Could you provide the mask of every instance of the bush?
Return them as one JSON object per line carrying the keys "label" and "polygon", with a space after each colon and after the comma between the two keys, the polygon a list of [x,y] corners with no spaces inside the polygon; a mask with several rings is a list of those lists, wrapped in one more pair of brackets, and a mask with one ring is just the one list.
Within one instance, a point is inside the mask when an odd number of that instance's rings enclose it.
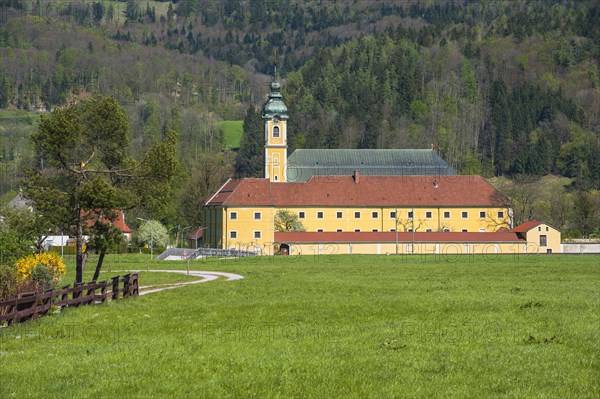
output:
{"label": "bush", "polygon": [[0,301],[6,300],[17,295],[18,280],[18,276],[17,272],[16,267],[7,265],[0,265]]}
{"label": "bush", "polygon": [[[18,276],[23,283],[29,281],[36,283],[36,278],[41,280],[42,282],[48,275],[53,284],[58,284],[66,271],[66,267],[62,259],[59,255],[52,253],[44,253],[40,254],[35,254],[22,258],[17,261],[17,272]],[[42,270],[37,269],[46,269],[46,271]]]}

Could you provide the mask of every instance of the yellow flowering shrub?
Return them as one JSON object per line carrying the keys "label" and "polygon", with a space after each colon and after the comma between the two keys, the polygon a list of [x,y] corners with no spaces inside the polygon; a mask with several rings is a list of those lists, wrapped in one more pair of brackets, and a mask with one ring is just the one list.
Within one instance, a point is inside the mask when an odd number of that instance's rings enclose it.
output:
{"label": "yellow flowering shrub", "polygon": [[50,253],[44,253],[40,254],[35,254],[22,258],[17,261],[17,273],[22,280],[30,279],[35,268],[41,265],[48,269],[52,276],[54,282],[58,283],[63,275],[66,273],[66,267],[62,259],[58,254]]}

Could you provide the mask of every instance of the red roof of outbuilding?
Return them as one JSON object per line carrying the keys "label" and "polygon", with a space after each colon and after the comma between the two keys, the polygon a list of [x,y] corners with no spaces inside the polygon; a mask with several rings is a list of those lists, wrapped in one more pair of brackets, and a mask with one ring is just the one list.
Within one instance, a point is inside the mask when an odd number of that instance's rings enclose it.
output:
{"label": "red roof of outbuilding", "polygon": [[516,227],[512,230],[513,232],[522,233],[526,232],[536,227],[542,223],[538,221],[527,221]]}
{"label": "red roof of outbuilding", "polygon": [[[388,243],[396,241],[396,232],[274,232],[274,242],[285,243],[357,243],[361,242],[368,243]],[[425,243],[494,243],[522,242],[526,241],[513,232],[414,232],[414,242]],[[413,233],[409,232],[398,232],[398,242],[413,242]]]}
{"label": "red roof of outbuilding", "polygon": [[361,176],[357,183],[353,176],[313,176],[309,181],[293,183],[271,182],[267,179],[252,179],[230,180],[225,184],[207,201],[205,205],[268,206],[433,206],[505,206],[508,200],[481,177],[477,176]]}
{"label": "red roof of outbuilding", "polygon": [[[125,223],[124,219],[124,215],[123,211],[119,210],[115,210],[113,211],[116,216],[114,220],[111,220],[106,218],[101,221],[104,223],[109,223],[120,230],[125,234],[132,233],[132,229]],[[94,225],[97,219],[98,215],[93,215],[92,217],[85,220],[86,225],[89,229]]]}

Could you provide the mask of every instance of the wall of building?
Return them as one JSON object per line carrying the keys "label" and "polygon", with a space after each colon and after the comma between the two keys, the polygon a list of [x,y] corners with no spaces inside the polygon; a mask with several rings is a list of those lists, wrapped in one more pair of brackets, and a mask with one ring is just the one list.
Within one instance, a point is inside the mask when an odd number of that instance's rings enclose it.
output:
{"label": "wall of building", "polygon": [[561,252],[569,254],[600,254],[600,243],[561,243]]}
{"label": "wall of building", "polygon": [[531,253],[532,248],[524,243],[415,243],[415,244],[403,242],[398,244],[396,253],[396,243],[302,243],[290,244],[290,255],[323,255],[346,254],[375,254],[382,255],[405,254],[425,255],[429,254],[434,255],[466,255],[470,254],[487,255],[510,255]]}
{"label": "wall of building", "polygon": [[[397,228],[400,232],[414,230],[419,232],[434,231],[452,231],[459,232],[465,230],[471,232],[494,232],[502,227],[509,228],[509,216],[507,208],[471,208],[467,207],[457,208],[406,208],[372,207],[341,208],[336,207],[291,207],[286,209],[297,215],[307,231],[334,231],[353,232],[359,230],[363,232],[378,231],[393,231]],[[462,212],[467,212],[467,217],[463,218]],[[410,218],[410,213],[414,211],[414,218]],[[358,211],[360,218],[355,216]],[[397,218],[393,215],[397,214]]]}
{"label": "wall of building", "polygon": [[[526,232],[526,239],[531,247],[536,247],[538,253],[561,253],[561,232],[546,224],[542,223]],[[546,239],[542,239],[544,235]]]}
{"label": "wall of building", "polygon": [[222,248],[230,248],[243,249],[247,247],[262,246],[268,243],[272,243],[274,238],[274,223],[275,211],[273,207],[254,207],[250,208],[242,207],[229,207],[224,209],[223,222],[224,222]]}

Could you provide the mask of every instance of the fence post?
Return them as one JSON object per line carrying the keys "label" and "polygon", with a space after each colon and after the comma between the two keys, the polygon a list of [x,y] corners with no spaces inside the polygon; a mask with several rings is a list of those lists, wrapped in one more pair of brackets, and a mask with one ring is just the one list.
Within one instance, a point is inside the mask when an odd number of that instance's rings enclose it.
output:
{"label": "fence post", "polygon": [[123,298],[127,298],[129,296],[130,282],[131,274],[126,274],[128,275],[123,276],[123,284],[124,282],[123,289]]}
{"label": "fence post", "polygon": [[100,299],[101,303],[105,303],[107,298],[106,290],[107,286],[107,282],[106,281],[102,281],[101,283],[100,281],[101,290]]}
{"label": "fence post", "polygon": [[136,272],[132,274],[132,275],[130,287],[130,296],[139,296],[139,276],[137,272]]}
{"label": "fence post", "polygon": [[88,283],[87,297],[86,304],[95,305],[95,301],[96,281],[91,281],[93,282]]}
{"label": "fence post", "polygon": [[75,307],[79,307],[81,303],[81,297],[83,293],[83,284],[82,282],[78,282],[73,285],[72,294],[72,299],[71,304],[75,305]]}
{"label": "fence post", "polygon": [[120,276],[115,276],[117,277],[112,277],[112,300],[117,300],[119,295],[119,284]]}

